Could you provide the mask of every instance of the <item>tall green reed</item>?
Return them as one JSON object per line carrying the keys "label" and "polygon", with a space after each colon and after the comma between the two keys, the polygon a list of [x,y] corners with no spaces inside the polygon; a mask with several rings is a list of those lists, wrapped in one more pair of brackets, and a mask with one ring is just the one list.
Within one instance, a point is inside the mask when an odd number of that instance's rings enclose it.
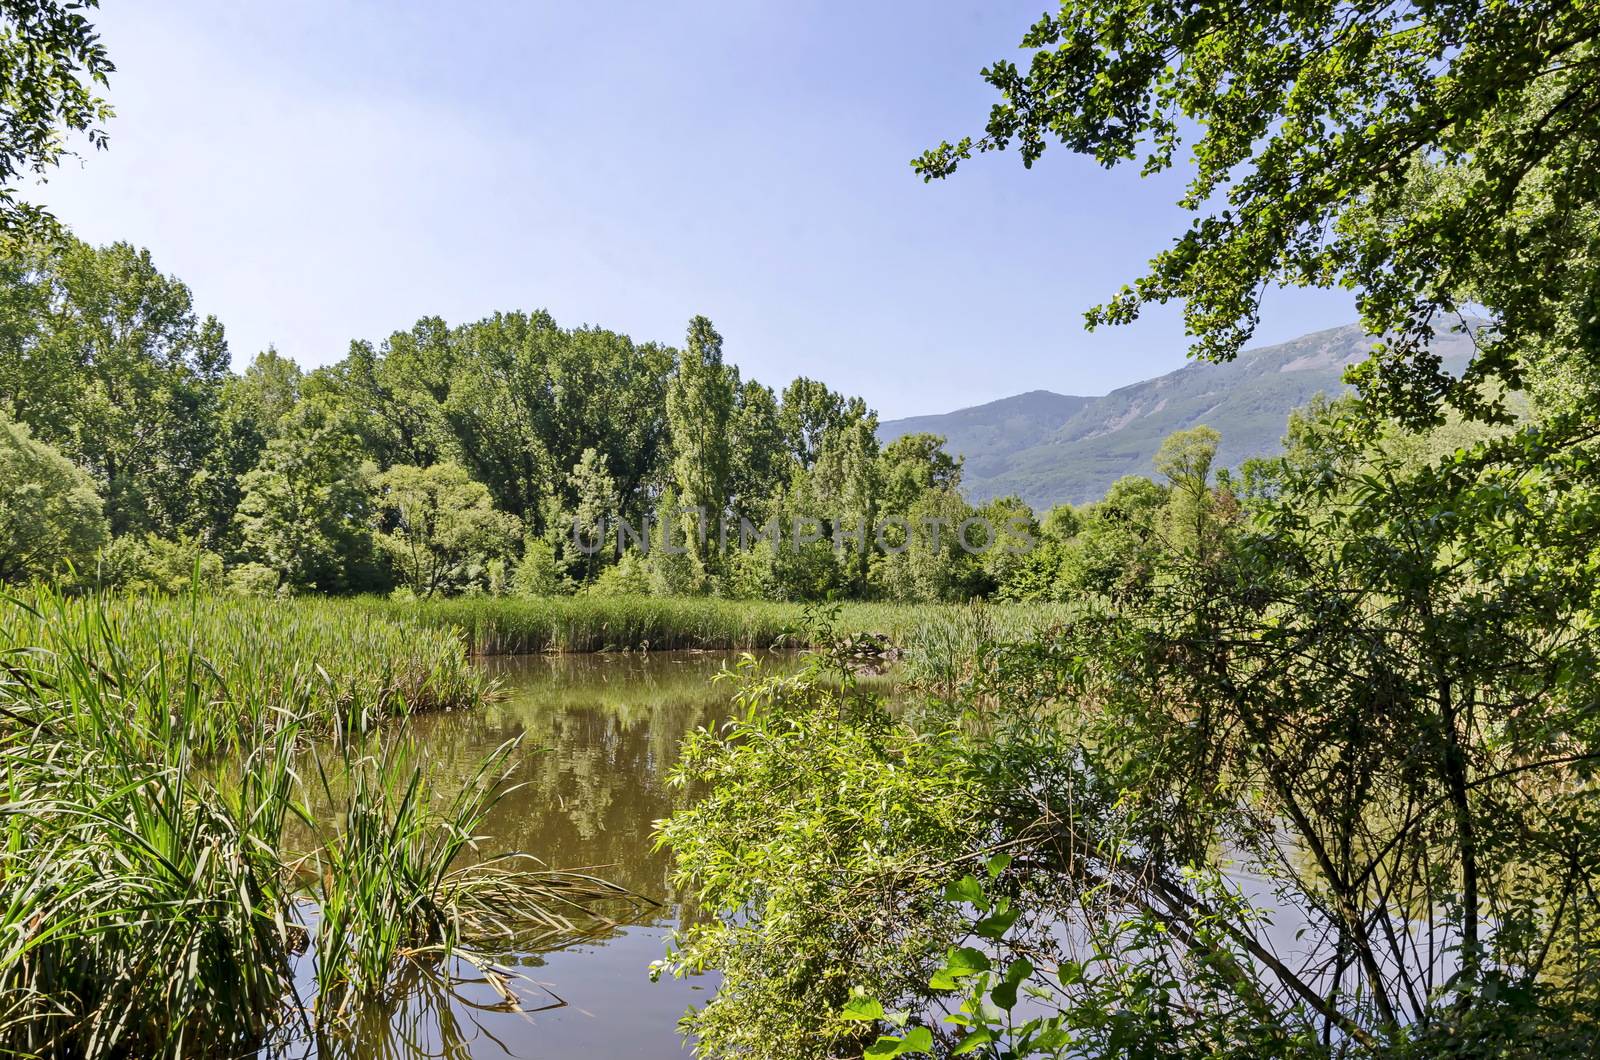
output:
{"label": "tall green reed", "polygon": [[514,999],[507,976],[493,965],[492,955],[540,936],[568,933],[609,921],[598,913],[607,903],[643,901],[625,889],[583,873],[550,870],[525,853],[484,854],[479,848],[484,818],[512,788],[505,781],[518,741],[509,741],[480,763],[474,774],[452,796],[438,792],[416,760],[415,749],[403,738],[383,740],[368,752],[346,743],[333,764],[317,759],[320,802],[338,809],[338,827],[320,833],[312,852],[300,863],[299,874],[317,909],[312,929],[318,991],[313,1007],[319,1025],[348,1021],[366,1004],[389,1001],[408,968],[448,971],[456,961],[474,966],[509,1002]]}
{"label": "tall green reed", "polygon": [[[385,682],[361,684],[350,658],[329,670],[315,655],[295,660],[280,653],[313,640],[283,633],[297,619],[262,610],[274,626],[263,635],[226,629],[227,607],[200,598],[164,601],[153,611],[131,610],[124,599],[67,600],[41,591],[24,601],[0,598],[0,1012],[0,1055],[78,1057],[239,1056],[293,1027],[314,1034],[341,1020],[355,1000],[383,999],[410,969],[451,957],[477,960],[492,983],[504,983],[484,956],[496,938],[578,924],[591,904],[627,893],[579,874],[555,873],[514,857],[467,857],[485,813],[499,796],[510,747],[490,759],[459,794],[434,793],[422,767],[399,753],[362,758],[353,739],[338,741],[350,781],[340,786],[318,765],[321,795],[333,797],[326,817],[311,815],[303,771],[309,726],[327,727],[339,689],[370,706]],[[317,993],[309,1004],[294,995],[295,955],[315,946]],[[417,629],[396,624],[374,640],[400,647]],[[309,854],[291,854],[291,836],[314,835]],[[474,676],[452,694],[485,693],[489,683]],[[444,634],[456,666],[467,669],[459,641]],[[261,680],[276,662],[292,671],[276,681]],[[367,667],[381,673],[395,661],[373,658]],[[281,654],[251,659],[251,645]]]}
{"label": "tall green reed", "polygon": [[[576,596],[527,599],[479,597],[417,601],[367,597],[344,602],[353,609],[401,617],[429,626],[460,632],[472,653],[485,655],[566,652],[697,650],[757,650],[766,648],[820,646],[812,636],[805,603],[641,596]],[[966,610],[966,605],[841,602],[831,631],[838,635],[877,634],[898,646],[908,646],[926,626],[952,620]],[[1023,631],[1059,621],[1063,608],[1050,604],[993,604],[983,606],[999,627]]]}
{"label": "tall green reed", "polygon": [[0,810],[0,998],[6,998],[0,1048],[14,1055],[225,1055],[249,1047],[278,1019],[289,985],[287,956],[297,943],[277,853],[286,818],[293,811],[291,757],[296,725],[261,726],[271,712],[265,703],[241,703],[257,726],[242,781],[225,794],[197,768],[194,749],[208,709],[199,660],[183,649],[142,669],[131,668],[112,627],[92,622],[78,631],[94,637],[92,652],[62,642],[52,649],[10,647],[0,651],[0,759],[7,797]]}
{"label": "tall green reed", "polygon": [[138,723],[150,733],[160,733],[162,717],[179,689],[200,700],[185,721],[190,744],[198,750],[243,749],[254,727],[297,724],[312,733],[373,731],[383,720],[421,711],[472,707],[490,691],[491,681],[466,658],[461,639],[452,629],[419,622],[399,611],[382,614],[326,599],[261,600],[203,596],[110,595],[69,598],[45,588],[29,591],[0,623],[0,649],[32,649],[44,665],[77,656],[111,682],[155,681],[165,692],[129,700],[128,708],[147,712]]}

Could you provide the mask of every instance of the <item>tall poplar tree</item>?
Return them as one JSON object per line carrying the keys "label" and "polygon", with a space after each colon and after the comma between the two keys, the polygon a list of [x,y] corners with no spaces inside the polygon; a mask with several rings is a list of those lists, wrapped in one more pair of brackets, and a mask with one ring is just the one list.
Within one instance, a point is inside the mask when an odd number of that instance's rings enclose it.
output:
{"label": "tall poplar tree", "polygon": [[[667,411],[673,447],[673,476],[678,489],[680,509],[701,509],[704,519],[690,543],[702,561],[717,542],[728,503],[731,472],[733,415],[738,384],[736,371],[723,363],[722,339],[706,316],[695,316],[689,324],[686,346],[667,392]],[[707,544],[703,548],[698,535],[703,535]]]}

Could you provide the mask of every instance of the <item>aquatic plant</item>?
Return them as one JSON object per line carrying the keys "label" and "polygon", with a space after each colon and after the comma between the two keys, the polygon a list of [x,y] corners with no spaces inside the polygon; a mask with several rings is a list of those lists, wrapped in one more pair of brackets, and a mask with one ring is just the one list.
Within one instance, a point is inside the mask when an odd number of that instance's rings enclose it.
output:
{"label": "aquatic plant", "polygon": [[295,722],[267,727],[272,710],[262,691],[242,687],[232,705],[254,725],[239,778],[224,791],[196,766],[196,749],[214,708],[204,665],[191,650],[163,651],[138,669],[98,622],[86,622],[71,631],[95,641],[81,644],[57,638],[53,649],[10,647],[0,652],[0,769],[6,792],[0,807],[0,1025],[0,1050],[17,1056],[66,1051],[83,1056],[225,1054],[246,1048],[278,1018],[289,988],[288,957],[300,939],[285,915],[288,900],[277,852],[286,819],[293,811],[291,753],[299,729]]}
{"label": "aquatic plant", "polygon": [[[642,650],[752,650],[815,645],[805,604],[768,601],[746,601],[699,597],[617,596],[556,596],[530,599],[484,597],[407,601],[371,597],[348,601],[350,607],[397,615],[424,625],[459,630],[475,655]],[[924,628],[951,620],[968,609],[962,605],[846,602],[838,604],[833,630],[838,634],[877,634],[898,647],[913,641]],[[1054,604],[996,604],[983,607],[998,628],[1024,633],[1059,621],[1066,609]]]}
{"label": "aquatic plant", "polygon": [[369,732],[385,719],[425,711],[478,705],[490,690],[491,681],[465,658],[459,637],[450,630],[415,620],[398,610],[382,613],[328,599],[253,599],[195,594],[175,597],[142,594],[71,597],[40,587],[5,605],[0,630],[0,650],[27,650],[38,668],[65,667],[74,660],[117,685],[135,681],[152,683],[151,694],[130,697],[124,709],[139,711],[135,728],[159,738],[165,714],[179,691],[196,699],[185,736],[196,751],[242,750],[255,728],[298,724],[310,733]]}
{"label": "aquatic plant", "polygon": [[334,765],[316,761],[320,793],[336,809],[337,826],[319,832],[317,845],[297,864],[297,873],[317,910],[311,922],[318,992],[313,1006],[319,1026],[347,1020],[365,1003],[389,1000],[408,966],[449,970],[456,961],[470,964],[509,1002],[516,1002],[506,974],[492,964],[492,954],[540,938],[611,922],[598,913],[607,903],[643,901],[628,890],[584,873],[552,870],[526,853],[475,855],[484,818],[512,788],[506,784],[507,764],[519,741],[508,741],[486,758],[453,796],[443,797],[418,763],[414,749],[402,738],[384,741],[368,754],[347,744]]}
{"label": "aquatic plant", "polygon": [[[350,735],[331,744],[346,766],[339,784],[317,764],[318,788],[305,784],[308,725],[333,726],[383,703],[383,681],[362,681],[350,656],[327,668],[318,656],[249,655],[249,649],[279,652],[316,642],[327,627],[312,621],[313,637],[292,633],[303,616],[260,610],[269,627],[253,633],[228,627],[242,612],[205,600],[170,601],[135,616],[124,599],[69,600],[38,593],[29,601],[3,599],[5,639],[0,659],[0,1055],[89,1057],[245,1055],[270,1037],[326,1031],[360,1000],[380,998],[410,969],[444,957],[469,960],[504,991],[505,980],[484,955],[495,942],[589,926],[590,906],[628,893],[582,873],[552,871],[524,855],[485,857],[471,850],[483,815],[499,796],[510,745],[484,763],[460,793],[440,795],[393,743],[376,757],[361,755]],[[465,662],[458,639],[438,636],[459,668],[444,674],[467,678],[452,695],[490,688]],[[312,946],[317,993],[309,1005],[295,995],[295,960]],[[367,641],[400,650],[416,628],[394,624]],[[323,818],[307,809],[316,794],[335,796]],[[394,660],[372,657],[369,671],[399,673]],[[280,681],[263,680],[274,661],[293,669]],[[397,707],[415,703],[394,692]]]}

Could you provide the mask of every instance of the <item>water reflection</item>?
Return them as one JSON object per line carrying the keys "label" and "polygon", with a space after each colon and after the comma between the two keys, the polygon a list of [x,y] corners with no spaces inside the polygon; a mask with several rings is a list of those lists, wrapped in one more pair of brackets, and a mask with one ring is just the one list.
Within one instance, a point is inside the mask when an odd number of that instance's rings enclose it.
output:
{"label": "water reflection", "polygon": [[[408,724],[424,765],[446,790],[472,774],[480,760],[507,740],[521,736],[510,779],[517,786],[495,807],[486,823],[483,855],[526,850],[558,868],[590,870],[661,904],[614,911],[616,927],[529,953],[496,957],[501,966],[520,975],[513,986],[524,1002],[520,1011],[508,1010],[486,985],[472,983],[473,968],[453,969],[452,982],[417,980],[396,1010],[370,1012],[344,1041],[277,1046],[271,1054],[284,1057],[532,1057],[586,1054],[593,1057],[682,1057],[686,1053],[676,1031],[677,1017],[716,987],[713,979],[649,982],[648,965],[663,954],[665,936],[687,911],[670,884],[671,855],[651,849],[652,823],[671,812],[675,795],[664,782],[683,737],[696,726],[717,723],[727,716],[730,689],[711,678],[735,657],[720,653],[665,653],[652,655],[534,656],[486,660],[483,664],[501,681],[505,697],[481,710],[419,717]],[[773,656],[768,665],[783,669],[791,661]]]}

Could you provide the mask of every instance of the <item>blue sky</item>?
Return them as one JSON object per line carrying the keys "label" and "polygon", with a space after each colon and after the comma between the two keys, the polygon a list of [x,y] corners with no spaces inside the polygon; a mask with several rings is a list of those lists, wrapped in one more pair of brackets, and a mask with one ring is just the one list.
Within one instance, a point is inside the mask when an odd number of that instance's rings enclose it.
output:
{"label": "blue sky", "polygon": [[[1161,308],[1133,327],[1084,333],[1080,312],[1111,293],[1183,227],[1173,179],[1146,180],[1056,152],[1028,172],[1012,154],[983,157],[947,181],[925,186],[907,164],[923,148],[980,128],[993,96],[977,71],[1007,54],[1047,0],[930,0],[914,4],[839,0],[556,3],[283,2],[238,4],[176,0],[106,0],[97,20],[116,64],[110,151],[70,163],[37,195],[85,240],[143,244],[225,323],[237,367],[269,342],[307,367],[340,359],[352,338],[378,339],[432,313],[456,324],[502,309],[546,307],[564,325],[591,323],[676,344],[694,312],[711,316],[743,372],[777,386],[802,373],[864,397],[887,417],[945,411],[1033,388],[1093,395],[1182,365],[1186,346],[1176,307]],[[1354,319],[1347,295],[1286,291],[1267,300],[1264,343]]]}

